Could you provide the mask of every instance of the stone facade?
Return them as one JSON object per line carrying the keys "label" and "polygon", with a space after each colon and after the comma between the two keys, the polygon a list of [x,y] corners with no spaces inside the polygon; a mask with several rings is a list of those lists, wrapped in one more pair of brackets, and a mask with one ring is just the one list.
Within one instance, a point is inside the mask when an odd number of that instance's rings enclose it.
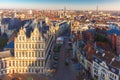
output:
{"label": "stone facade", "polygon": [[42,34],[39,30],[37,26],[35,27],[34,28],[33,32],[31,32],[29,38],[26,34],[26,30],[25,28],[21,28],[19,31],[17,36],[14,41],[14,55],[11,57],[1,58],[0,61],[1,65],[0,63],[0,75],[6,74],[21,73],[45,73],[46,69],[45,70],[48,54],[49,56],[50,48],[52,47],[53,41],[53,36],[51,32],[50,31],[46,32],[48,33]]}

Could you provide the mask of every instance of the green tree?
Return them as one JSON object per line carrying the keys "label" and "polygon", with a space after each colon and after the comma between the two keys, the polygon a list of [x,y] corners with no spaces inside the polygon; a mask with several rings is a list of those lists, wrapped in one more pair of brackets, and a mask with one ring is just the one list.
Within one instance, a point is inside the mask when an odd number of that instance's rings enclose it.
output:
{"label": "green tree", "polygon": [[9,38],[0,38],[0,48],[3,49],[7,43],[8,39]]}
{"label": "green tree", "polygon": [[96,34],[96,36],[95,41],[106,42],[108,42],[106,38],[103,36],[99,34]]}

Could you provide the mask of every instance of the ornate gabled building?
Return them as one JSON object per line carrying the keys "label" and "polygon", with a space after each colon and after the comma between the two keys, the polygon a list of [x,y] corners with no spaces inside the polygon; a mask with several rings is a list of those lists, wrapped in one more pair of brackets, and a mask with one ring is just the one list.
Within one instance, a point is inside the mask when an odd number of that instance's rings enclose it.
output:
{"label": "ornate gabled building", "polygon": [[[54,36],[51,30],[50,29],[45,31],[45,30],[40,28],[39,26],[35,26],[33,30],[27,35],[27,31],[26,28],[21,28],[18,33],[17,36],[14,41],[14,54],[12,57],[10,54],[10,57],[8,56],[4,58],[4,56],[0,56],[0,75],[12,73],[45,73],[46,69],[46,63],[48,59],[50,52],[51,46],[52,48]],[[2,60],[5,59],[4,61]],[[4,63],[5,60],[5,65]],[[47,27],[49,27],[48,25]]]}
{"label": "ornate gabled building", "polygon": [[15,54],[15,58],[17,59],[16,63],[18,63],[17,67],[16,71],[17,70],[16,72],[35,72],[35,70],[38,70],[40,72],[44,72],[45,63],[46,53],[45,55],[46,50],[45,47],[46,49],[46,44],[44,43],[46,43],[43,37],[42,36],[42,35],[39,31],[37,27],[35,27],[33,33],[32,31],[30,37],[27,37],[26,35],[26,31],[24,27],[24,29],[20,29],[20,32],[19,32],[17,37],[15,39],[15,48],[14,50]]}

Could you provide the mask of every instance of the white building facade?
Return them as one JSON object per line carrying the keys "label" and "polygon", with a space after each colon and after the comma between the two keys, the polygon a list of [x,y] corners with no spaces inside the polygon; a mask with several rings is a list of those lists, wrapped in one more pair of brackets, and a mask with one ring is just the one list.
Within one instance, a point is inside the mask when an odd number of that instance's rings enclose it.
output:
{"label": "white building facade", "polygon": [[53,36],[51,32],[49,30],[45,35],[47,36],[45,40],[42,34],[39,30],[37,26],[36,26],[33,31],[34,32],[31,32],[29,37],[27,36],[26,35],[26,30],[25,28],[21,28],[18,33],[18,36],[15,38],[14,43],[14,55],[11,57],[5,57],[7,58],[1,57],[0,60],[0,75],[6,74],[21,73],[39,73],[44,74],[46,71],[46,63],[47,57],[49,54],[49,52],[52,46],[53,40]]}
{"label": "white building facade", "polygon": [[93,77],[97,80],[120,80],[119,74],[120,76],[119,71],[119,69],[115,68],[114,67],[107,64],[106,63],[106,62],[101,60],[96,57],[93,56]]}

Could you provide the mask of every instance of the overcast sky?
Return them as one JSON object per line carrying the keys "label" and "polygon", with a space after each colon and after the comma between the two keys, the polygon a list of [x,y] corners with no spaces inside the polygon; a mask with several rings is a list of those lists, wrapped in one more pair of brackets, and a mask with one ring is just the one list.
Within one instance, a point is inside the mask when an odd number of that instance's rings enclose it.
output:
{"label": "overcast sky", "polygon": [[67,9],[71,9],[84,10],[95,10],[97,5],[98,5],[100,10],[120,10],[120,0],[0,0],[0,8],[25,8],[40,9],[60,9],[64,8],[65,5]]}

